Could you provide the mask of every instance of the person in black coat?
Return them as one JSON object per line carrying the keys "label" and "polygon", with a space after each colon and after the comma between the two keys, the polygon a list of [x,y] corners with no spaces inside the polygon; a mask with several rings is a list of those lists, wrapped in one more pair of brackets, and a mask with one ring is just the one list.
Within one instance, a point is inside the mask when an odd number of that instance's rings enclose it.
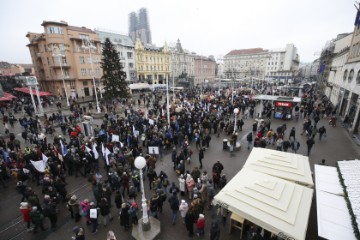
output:
{"label": "person in black coat", "polygon": [[129,216],[130,218],[129,213],[129,205],[128,207],[127,203],[122,203],[122,207],[120,213],[120,225],[123,226],[125,231],[127,231],[129,229],[130,221]]}

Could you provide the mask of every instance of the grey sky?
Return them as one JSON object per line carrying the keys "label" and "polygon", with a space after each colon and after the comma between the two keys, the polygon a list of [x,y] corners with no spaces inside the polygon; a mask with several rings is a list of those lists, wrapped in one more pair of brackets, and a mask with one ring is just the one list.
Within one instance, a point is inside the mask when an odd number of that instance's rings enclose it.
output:
{"label": "grey sky", "polygon": [[220,1],[206,0],[105,0],[101,1],[83,0],[0,0],[0,28],[1,32],[0,51],[0,61],[7,61],[13,63],[31,63],[30,55],[26,46],[28,42],[25,36],[27,32],[44,32],[41,24],[43,20],[66,20],[69,25],[80,26],[85,26],[92,29],[99,27],[127,34],[128,30],[128,14],[132,11],[137,11],[142,7],[147,7],[153,43],[159,46],[163,45],[165,41],[169,43],[175,42],[179,37],[184,48],[202,55],[214,55],[217,59],[234,49],[252,48],[261,47],[266,49],[277,48],[284,48],[286,43],[294,43],[298,50],[301,62],[309,62],[315,59],[314,53],[319,52],[326,42],[340,33],[353,32],[353,25],[356,13],[353,0],[224,0]]}

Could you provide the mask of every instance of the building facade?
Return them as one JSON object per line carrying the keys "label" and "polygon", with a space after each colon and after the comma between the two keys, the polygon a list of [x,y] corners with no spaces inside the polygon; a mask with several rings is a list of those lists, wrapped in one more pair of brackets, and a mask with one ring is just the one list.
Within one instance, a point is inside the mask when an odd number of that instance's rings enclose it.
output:
{"label": "building facade", "polygon": [[171,53],[166,43],[163,47],[157,47],[153,45],[143,44],[140,39],[137,39],[135,43],[135,56],[137,79],[140,81],[146,81],[150,84],[165,84],[170,77],[170,61]]}
{"label": "building facade", "polygon": [[268,60],[271,56],[268,51],[261,48],[254,48],[250,49],[233,50],[224,56],[224,74],[225,78],[230,79],[248,79],[253,78],[264,79],[265,75],[265,68]]}
{"label": "building facade", "polygon": [[296,75],[297,77],[299,70],[299,56],[297,52],[297,48],[292,44],[287,44],[284,49],[273,49],[268,51],[270,56],[267,60],[265,71],[265,79],[280,80],[293,80]]}
{"label": "building facade", "polygon": [[111,42],[112,42],[119,54],[120,61],[123,67],[123,69],[126,73],[126,81],[131,82],[137,81],[137,77],[135,65],[135,59],[134,44],[130,37],[128,36],[117,33],[104,30],[95,29],[96,34],[97,33],[98,37],[102,44],[104,43],[106,38],[109,38]]}
{"label": "building facade", "polygon": [[32,65],[33,64],[11,64],[3,62],[5,64],[0,64],[0,75],[5,76],[12,76],[25,74],[34,75],[34,69]]}
{"label": "building facade", "polygon": [[169,48],[170,50],[171,56],[170,61],[171,59],[171,67],[170,65],[171,76],[170,85],[172,85],[172,80],[174,80],[174,85],[176,86],[181,82],[183,86],[186,81],[190,86],[190,82],[194,79],[194,61],[195,55],[184,49],[183,49],[180,41],[178,38],[176,45],[173,47]]}
{"label": "building facade", "polygon": [[196,86],[215,82],[216,62],[213,58],[202,56],[196,55],[194,58],[194,82],[191,84]]}
{"label": "building facade", "polygon": [[[95,78],[97,92],[101,91],[101,86],[100,79],[102,75],[102,70],[100,66],[101,58],[101,44],[95,31],[84,27],[69,26],[67,22],[63,21],[58,22],[52,21],[43,21],[42,25],[44,28],[44,33],[36,33],[28,32],[26,36],[29,40],[28,48],[30,52],[35,73],[43,90],[52,92],[55,95],[65,97],[65,91],[69,97],[91,96],[95,94],[95,90],[93,82]],[[64,87],[63,80],[65,83],[65,90]]]}
{"label": "building facade", "polygon": [[150,27],[147,10],[146,8],[141,8],[138,14],[134,13],[136,12],[131,12],[129,15],[129,36],[134,43],[138,37],[142,43],[145,44],[152,44],[152,40]]}

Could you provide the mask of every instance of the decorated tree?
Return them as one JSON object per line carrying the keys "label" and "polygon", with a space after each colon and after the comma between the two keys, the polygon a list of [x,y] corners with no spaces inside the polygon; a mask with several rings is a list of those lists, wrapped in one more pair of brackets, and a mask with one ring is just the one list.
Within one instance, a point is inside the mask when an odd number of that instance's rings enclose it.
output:
{"label": "decorated tree", "polygon": [[126,74],[123,70],[123,67],[120,61],[119,55],[114,46],[107,37],[103,46],[102,53],[103,57],[101,62],[101,66],[103,70],[103,74],[102,79],[105,91],[104,94],[106,101],[110,101],[116,98],[129,98],[129,92],[128,87],[126,81]]}

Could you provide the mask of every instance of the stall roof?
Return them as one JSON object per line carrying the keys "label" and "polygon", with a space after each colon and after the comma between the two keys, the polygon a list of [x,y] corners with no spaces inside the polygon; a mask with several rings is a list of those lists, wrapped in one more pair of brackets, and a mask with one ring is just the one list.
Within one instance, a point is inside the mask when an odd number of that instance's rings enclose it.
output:
{"label": "stall roof", "polygon": [[343,191],[339,181],[339,177],[337,173],[337,169],[334,167],[318,165],[315,165],[316,198],[317,208],[318,236],[331,240],[344,239],[351,240],[356,238],[354,234],[350,216],[344,196],[339,196]]}
{"label": "stall roof", "polygon": [[[30,94],[29,90],[28,88],[24,87],[22,88],[14,88],[15,91],[24,92],[22,93]],[[43,97],[44,96],[52,96],[53,94],[49,92],[39,91],[39,96]],[[32,95],[36,95],[36,90],[32,89],[32,93],[31,93]]]}
{"label": "stall roof", "polygon": [[214,198],[214,203],[218,204],[226,208],[230,211],[241,216],[259,226],[271,232],[283,237],[288,237],[296,239],[305,239],[313,193],[312,189],[275,177],[262,173],[254,171],[248,168],[243,168]]}
{"label": "stall roof", "polygon": [[16,99],[16,97],[9,93],[5,92],[3,92],[3,97],[0,97],[0,101],[10,101],[14,99],[15,97]]}
{"label": "stall roof", "polygon": [[263,95],[257,95],[252,97],[252,98],[258,100],[263,100],[276,101],[293,102],[299,103],[301,102],[301,98],[299,97],[295,97],[281,96]]}
{"label": "stall roof", "polygon": [[149,89],[152,87],[147,83],[133,83],[135,84],[130,84],[129,87],[131,90],[145,89]]}
{"label": "stall roof", "polygon": [[260,148],[253,148],[244,166],[245,168],[249,168],[255,171],[260,172],[304,185],[309,187],[313,187],[314,185],[308,157],[298,154],[291,153],[274,150],[270,149]]}

